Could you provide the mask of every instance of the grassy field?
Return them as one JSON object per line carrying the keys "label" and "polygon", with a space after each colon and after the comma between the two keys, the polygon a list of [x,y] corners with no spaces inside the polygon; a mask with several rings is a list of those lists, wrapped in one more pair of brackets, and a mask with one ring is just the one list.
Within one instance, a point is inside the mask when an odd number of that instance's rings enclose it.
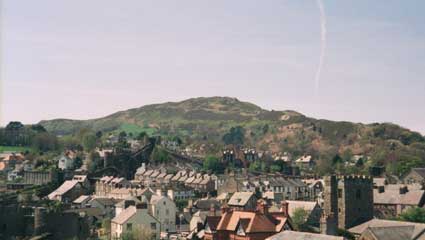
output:
{"label": "grassy field", "polygon": [[27,150],[31,150],[31,148],[29,147],[24,147],[8,146],[0,146],[0,153],[3,152],[12,151],[19,152],[23,152]]}
{"label": "grassy field", "polygon": [[155,134],[158,131],[154,128],[145,128],[134,124],[130,124],[126,123],[124,124],[122,124],[119,129],[118,132],[124,131],[128,133],[132,133],[135,135],[139,134],[137,133],[145,132],[149,135],[151,136]]}

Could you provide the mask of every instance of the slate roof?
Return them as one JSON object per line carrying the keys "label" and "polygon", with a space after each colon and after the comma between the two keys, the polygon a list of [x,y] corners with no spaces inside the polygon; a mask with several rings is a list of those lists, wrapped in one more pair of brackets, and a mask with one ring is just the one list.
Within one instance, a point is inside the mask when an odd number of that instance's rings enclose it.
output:
{"label": "slate roof", "polygon": [[[394,227],[413,226],[414,228],[412,235],[413,237],[409,239],[425,239],[424,233],[425,231],[425,224],[408,222],[402,221],[397,221],[385,220],[377,219],[373,219],[364,223],[349,229],[347,230],[350,232],[357,235],[360,235],[369,228],[386,228],[389,230],[394,229]],[[406,240],[408,239],[404,239],[402,240]]]}
{"label": "slate roof", "polygon": [[87,200],[88,200],[92,197],[88,195],[81,195],[81,196],[74,200],[73,203],[78,204],[80,204]]}
{"label": "slate roof", "polygon": [[134,206],[129,206],[129,207],[123,210],[118,216],[114,217],[111,221],[118,224],[123,224],[128,221],[131,217],[135,215],[137,211],[137,208]]}
{"label": "slate roof", "polygon": [[342,237],[326,235],[322,234],[318,234],[303,232],[288,231],[284,231],[280,233],[279,233],[268,238],[265,240],[344,240],[344,238]]}
{"label": "slate roof", "polygon": [[296,209],[300,208],[305,210],[309,213],[314,210],[315,207],[318,206],[318,203],[313,201],[292,201],[286,200],[286,201],[288,204],[288,213],[290,217],[293,217],[293,215]]}
{"label": "slate roof", "polygon": [[57,196],[61,196],[63,195],[75,187],[79,182],[75,180],[67,180],[58,188],[54,191],[48,195],[48,198],[52,200],[53,199]]}
{"label": "slate roof", "polygon": [[412,168],[412,170],[410,170],[415,172],[422,177],[425,178],[425,168]]}
{"label": "slate roof", "polygon": [[378,189],[374,189],[373,194],[374,192],[374,198],[373,200],[375,204],[390,204],[411,205],[418,206],[424,196],[425,191],[423,190],[417,190],[409,191],[403,194],[400,194],[399,190],[387,190],[387,188],[384,192],[380,193],[379,193]]}
{"label": "slate roof", "polygon": [[211,206],[214,206],[216,210],[217,209],[220,209],[220,203],[215,199],[200,199],[196,201],[195,201],[194,205],[197,209],[206,210],[210,210]]}
{"label": "slate roof", "polygon": [[120,200],[115,199],[111,198],[95,198],[91,200],[90,201],[90,202],[95,201],[99,202],[101,205],[106,206],[112,206],[119,202]]}
{"label": "slate roof", "polygon": [[245,206],[248,202],[251,197],[253,197],[254,193],[252,192],[237,192],[233,194],[233,195],[228,202],[228,205],[231,206]]}
{"label": "slate roof", "polygon": [[376,238],[374,239],[381,240],[404,240],[413,239],[413,236],[415,227],[413,226],[395,226],[391,227],[371,227],[366,230],[368,232]]}

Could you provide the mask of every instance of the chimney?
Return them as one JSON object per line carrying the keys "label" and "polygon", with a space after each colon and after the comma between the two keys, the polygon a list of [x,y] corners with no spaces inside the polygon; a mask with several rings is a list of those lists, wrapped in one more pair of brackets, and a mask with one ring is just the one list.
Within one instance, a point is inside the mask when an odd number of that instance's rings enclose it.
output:
{"label": "chimney", "polygon": [[404,187],[400,187],[399,192],[401,194],[406,194],[408,191],[408,187],[406,186],[402,186]]}
{"label": "chimney", "polygon": [[163,194],[162,190],[161,189],[157,189],[156,192],[156,193],[158,196],[162,196]]}
{"label": "chimney", "polygon": [[385,186],[378,186],[378,193],[384,193],[385,191]]}
{"label": "chimney", "polygon": [[174,191],[175,190],[169,189],[167,192],[168,197],[172,200],[174,201],[175,196]]}
{"label": "chimney", "polygon": [[284,215],[285,217],[289,217],[289,203],[285,201],[282,201],[281,204],[281,211]]}
{"label": "chimney", "polygon": [[221,212],[223,216],[226,212],[227,213],[231,211],[231,207],[230,209],[227,205],[223,205],[221,208]]}
{"label": "chimney", "polygon": [[256,210],[261,213],[265,215],[266,215],[270,212],[268,212],[268,208],[269,208],[266,202],[262,200],[261,200],[257,202],[257,208]]}
{"label": "chimney", "polygon": [[212,203],[210,207],[210,216],[216,216],[216,209],[214,204]]}

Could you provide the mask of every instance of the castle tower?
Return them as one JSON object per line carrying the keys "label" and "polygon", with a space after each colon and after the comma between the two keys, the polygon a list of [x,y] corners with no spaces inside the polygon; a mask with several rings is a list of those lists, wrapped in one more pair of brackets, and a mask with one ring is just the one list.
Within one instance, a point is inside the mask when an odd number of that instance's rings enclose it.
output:
{"label": "castle tower", "polygon": [[322,231],[328,231],[333,232],[333,230],[329,230],[329,225],[333,226],[332,221],[335,221],[339,229],[347,229],[365,222],[373,218],[373,182],[371,177],[365,176],[336,176],[326,176],[324,179],[325,184],[324,189],[324,209],[321,224],[323,224]]}
{"label": "castle tower", "polygon": [[320,229],[323,234],[332,235],[336,235],[338,227],[338,184],[337,177],[334,175],[330,176],[324,176],[324,203],[322,216],[320,222]]}

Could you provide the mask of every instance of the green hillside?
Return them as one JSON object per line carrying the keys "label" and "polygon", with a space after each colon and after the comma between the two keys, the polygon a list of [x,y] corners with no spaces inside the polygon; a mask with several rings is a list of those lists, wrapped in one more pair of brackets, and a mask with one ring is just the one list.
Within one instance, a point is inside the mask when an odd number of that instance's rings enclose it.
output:
{"label": "green hillside", "polygon": [[290,152],[295,156],[299,156],[305,153],[311,154],[317,158],[329,159],[336,154],[343,156],[362,154],[368,156],[373,160],[367,164],[385,164],[392,160],[391,167],[400,168],[397,164],[425,165],[425,138],[420,134],[390,123],[374,124],[365,124],[333,121],[310,118],[293,111],[268,111],[253,104],[226,97],[192,98],[181,102],[171,102],[160,104],[149,105],[116,113],[102,118],[83,121],[77,120],[59,119],[39,122],[49,131],[62,135],[71,134],[83,128],[88,128],[95,131],[112,132],[123,131],[135,133],[144,131],[151,135],[178,136],[184,139],[185,144],[195,147],[207,144],[214,147],[208,149],[220,149],[223,145],[223,137],[232,127],[241,126],[244,131],[244,145],[271,152]]}

